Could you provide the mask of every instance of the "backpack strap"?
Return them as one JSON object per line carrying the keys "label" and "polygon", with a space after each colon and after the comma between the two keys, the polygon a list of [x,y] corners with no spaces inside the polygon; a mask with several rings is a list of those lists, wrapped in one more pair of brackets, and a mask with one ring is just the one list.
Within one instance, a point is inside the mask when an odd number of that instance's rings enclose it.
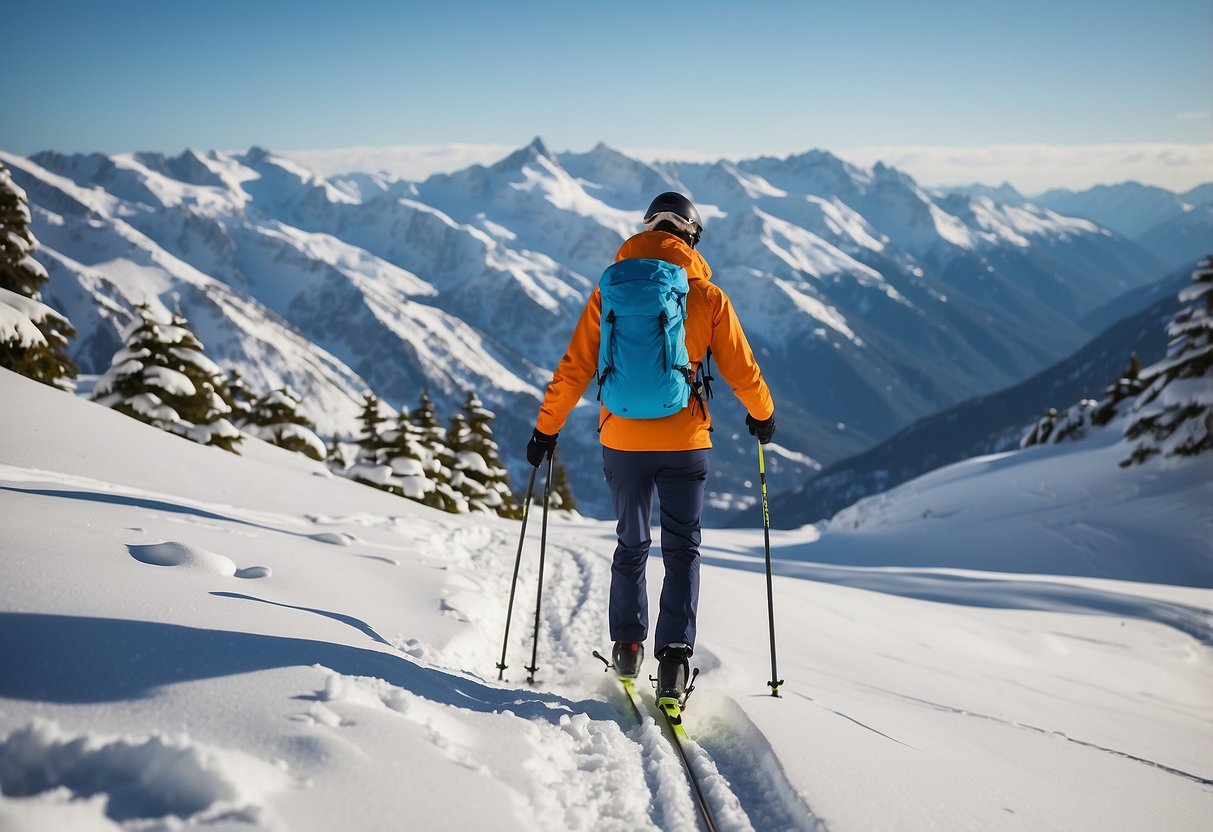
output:
{"label": "backpack strap", "polygon": [[601,402],[602,396],[602,388],[608,375],[613,369],[613,361],[615,353],[615,338],[616,334],[615,321],[615,312],[613,309],[609,311],[605,321],[610,328],[608,335],[607,360],[607,364],[597,376],[598,390],[596,399]]}
{"label": "backpack strap", "polygon": [[698,367],[694,378],[691,378],[688,371],[688,381],[691,387],[691,395],[699,405],[704,418],[708,418],[707,401],[712,398],[712,392],[711,383],[714,379],[710,368],[712,353],[709,346],[704,359]]}

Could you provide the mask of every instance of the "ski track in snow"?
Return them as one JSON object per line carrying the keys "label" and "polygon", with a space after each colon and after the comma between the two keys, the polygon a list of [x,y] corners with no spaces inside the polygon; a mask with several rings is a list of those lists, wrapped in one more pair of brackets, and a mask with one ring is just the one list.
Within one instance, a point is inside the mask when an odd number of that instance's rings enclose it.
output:
{"label": "ski track in snow", "polygon": [[706,753],[702,758],[706,765],[714,765],[728,781],[743,813],[756,830],[797,830],[801,832],[824,832],[828,828],[811,810],[804,798],[789,781],[769,742],[732,698],[713,694],[705,701],[695,701],[693,729],[700,746]]}
{"label": "ski track in snow", "polygon": [[1213,786],[1213,779],[1209,779],[1151,760],[1122,751],[1072,737],[1063,732],[960,708],[878,688],[871,688],[891,697],[933,709],[941,712],[994,722],[1017,729],[1058,738],[1070,743],[1106,753],[1149,766],[1204,786]]}
{"label": "ski track in snow", "polygon": [[[646,791],[651,795],[649,820],[661,830],[699,829],[698,813],[682,763],[653,713],[645,714],[645,724],[637,726],[621,695],[608,695],[602,688],[617,688],[612,675],[599,673],[590,654],[601,645],[609,588],[609,558],[602,554],[556,542],[549,536],[545,564],[543,605],[541,615],[537,685],[614,701],[620,726],[628,726],[627,736],[638,745],[645,776]],[[716,725],[713,730],[716,741],[711,750],[693,740],[687,747],[688,759],[696,773],[720,828],[731,830],[776,829],[821,829],[810,811],[788,783],[769,744],[748,721],[746,728],[728,732]],[[507,599],[517,543],[501,533],[479,536],[463,528],[449,536],[445,551],[466,570],[496,584],[488,595]],[[522,554],[507,662],[519,668],[518,656],[529,658],[534,635],[533,614],[538,574],[537,544],[529,541]],[[504,631],[504,611],[479,617],[464,610],[463,614],[487,636]],[[591,673],[606,679],[590,683]],[[735,720],[746,720],[737,706]],[[641,698],[651,708],[651,695]],[[740,750],[753,742],[754,751]]]}

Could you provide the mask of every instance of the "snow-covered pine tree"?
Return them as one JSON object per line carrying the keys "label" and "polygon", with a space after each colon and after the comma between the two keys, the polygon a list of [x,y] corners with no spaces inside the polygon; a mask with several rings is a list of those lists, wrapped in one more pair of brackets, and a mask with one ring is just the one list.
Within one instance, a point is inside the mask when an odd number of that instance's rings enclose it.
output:
{"label": "snow-covered pine tree", "polygon": [[1085,398],[1059,414],[1053,407],[1046,411],[1021,441],[1020,448],[1026,448],[1038,444],[1051,444],[1082,439],[1093,428],[1103,427],[1118,415],[1120,404],[1127,398],[1138,395],[1143,388],[1139,378],[1140,362],[1134,353],[1123,375],[1104,390],[1103,398],[1097,401]]}
{"label": "snow-covered pine tree", "polygon": [[328,446],[329,452],[326,458],[326,464],[330,471],[340,475],[344,475],[350,464],[346,451],[342,444],[339,434],[334,433]]}
{"label": "snow-covered pine tree", "polygon": [[155,313],[146,302],[136,307],[138,318],[128,325],[123,334],[125,346],[114,355],[110,367],[94,388],[94,398],[101,403],[149,424],[200,443],[235,452],[242,436],[226,417],[232,411],[225,399],[226,388],[220,368],[204,355],[202,344],[188,327],[188,322],[181,316],[166,317]]}
{"label": "snow-covered pine tree", "polygon": [[366,391],[364,395],[359,421],[361,432],[355,441],[359,448],[357,462],[379,462],[379,452],[384,446],[379,427],[384,420],[381,410],[379,398],[372,391]]}
{"label": "snow-covered pine tree", "polygon": [[1019,443],[1021,448],[1027,448],[1039,444],[1045,444],[1055,429],[1059,416],[1056,408],[1048,408]]}
{"label": "snow-covered pine tree", "polygon": [[63,389],[72,389],[71,380],[76,377],[76,368],[67,351],[68,339],[75,336],[75,330],[66,317],[41,302],[40,288],[48,279],[47,270],[31,256],[39,244],[29,229],[31,219],[26,193],[12,181],[11,172],[0,162],[0,365],[33,379]]}
{"label": "snow-covered pine tree", "polygon": [[383,433],[383,439],[386,445],[384,455],[404,496],[418,502],[426,502],[428,496],[435,491],[435,485],[427,475],[423,461],[428,454],[422,446],[420,430],[412,423],[408,409],[402,407],[397,416],[395,427]]}
{"label": "snow-covered pine tree", "polygon": [[446,432],[438,422],[432,400],[428,394],[428,390],[422,390],[418,407],[412,411],[410,419],[418,431],[418,440],[425,457],[422,461],[427,475],[434,484],[434,490],[423,500],[426,504],[454,513],[462,513],[468,510],[467,499],[450,485],[452,474],[451,466],[455,458],[446,443]]}
{"label": "snow-covered pine tree", "polygon": [[245,431],[260,439],[320,461],[325,459],[328,450],[315,432],[315,423],[299,410],[302,399],[289,385],[260,396],[254,402],[244,427]]}
{"label": "snow-covered pine tree", "polygon": [[360,415],[361,435],[355,440],[359,448],[356,461],[344,474],[349,478],[399,495],[400,489],[392,484],[392,468],[383,462],[386,444],[378,427],[384,420],[380,407],[380,400],[373,392],[367,391],[364,395],[362,411]]}
{"label": "snow-covered pine tree", "polygon": [[248,424],[252,411],[253,404],[257,397],[248,387],[237,369],[231,368],[228,372],[226,383],[228,401],[232,409],[229,419],[235,426],[242,429]]}
{"label": "snow-covered pine tree", "polygon": [[562,510],[576,512],[578,507],[568,479],[567,470],[563,464],[556,464],[554,472],[553,491],[554,495],[558,495],[560,499],[559,506]]}
{"label": "snow-covered pine tree", "polygon": [[1166,357],[1140,372],[1140,381],[1144,388],[1134,404],[1131,418],[1125,429],[1125,438],[1135,443],[1130,456],[1120,464],[1125,466],[1144,461],[1157,454],[1165,457],[1192,456],[1213,448],[1213,258],[1207,258],[1199,264],[1193,273],[1193,284],[1180,292],[1179,300],[1186,305],[1175,315],[1168,326],[1169,343]]}
{"label": "snow-covered pine tree", "polygon": [[[576,511],[577,507],[567,480],[567,472],[561,462],[557,461],[553,464],[552,483],[549,496],[549,510]],[[540,467],[532,500],[532,505],[539,507],[543,504],[545,484],[541,484],[547,469],[547,462],[545,458]]]}
{"label": "snow-covered pine tree", "polygon": [[493,512],[506,517],[521,517],[521,509],[513,498],[508,473],[501,463],[492,430],[495,414],[485,408],[482,402],[474,392],[469,392],[460,412],[453,417],[449,444],[455,454],[455,474],[457,487],[467,497],[472,510]]}
{"label": "snow-covered pine tree", "polygon": [[1090,415],[1090,420],[1093,425],[1101,427],[1107,424],[1118,415],[1120,403],[1129,398],[1139,395],[1142,391],[1142,384],[1140,378],[1141,365],[1137,354],[1133,353],[1130,357],[1129,364],[1121,377],[1105,388],[1103,397]]}

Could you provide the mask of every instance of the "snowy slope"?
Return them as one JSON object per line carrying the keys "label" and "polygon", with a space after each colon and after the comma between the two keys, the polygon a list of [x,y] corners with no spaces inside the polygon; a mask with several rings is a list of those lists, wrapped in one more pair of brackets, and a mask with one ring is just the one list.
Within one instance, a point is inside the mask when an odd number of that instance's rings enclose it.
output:
{"label": "snowy slope", "polygon": [[[609,524],[558,517],[551,523],[536,687],[520,684],[530,657],[537,561],[534,537],[525,550],[504,683],[495,672],[519,524],[485,517],[453,517],[338,478],[299,456],[250,440],[241,458],[191,443],[0,370],[0,537],[0,667],[0,734],[0,827],[7,829],[220,829],[695,829],[690,793],[673,753],[651,718],[638,727],[589,652],[605,646],[604,618],[613,532]],[[1116,469],[1114,448],[1078,444],[956,465],[847,511],[825,527],[773,535],[782,700],[762,695],[769,671],[760,534],[706,530],[697,664],[703,672],[686,720],[721,829],[1200,829],[1213,820],[1213,652],[1210,529],[1213,489],[1206,467]],[[653,559],[650,588],[659,586],[660,561]]]}

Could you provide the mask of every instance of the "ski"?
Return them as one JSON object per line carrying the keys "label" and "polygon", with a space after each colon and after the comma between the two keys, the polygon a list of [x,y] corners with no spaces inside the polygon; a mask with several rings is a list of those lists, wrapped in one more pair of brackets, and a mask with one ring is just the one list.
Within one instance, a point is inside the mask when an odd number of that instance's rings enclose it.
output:
{"label": "ski", "polygon": [[[690,740],[682,723],[682,707],[675,699],[663,697],[655,702],[669,731],[671,741],[678,753],[685,771],[690,782],[701,820],[707,832],[716,832],[717,828],[701,785],[687,755],[684,743]],[[644,725],[644,720],[639,703],[639,695],[635,689],[635,677],[617,677],[621,684],[638,725]],[[615,667],[597,651],[592,654],[604,663],[608,671]],[[688,691],[693,689],[693,680],[698,674],[697,668],[692,674],[692,684]]]}
{"label": "ski", "polygon": [[[690,740],[682,722],[682,707],[674,698],[662,697],[656,702],[670,732],[673,744],[678,752],[693,789],[701,817],[708,832],[716,832],[717,827],[706,800],[701,784],[690,763],[684,743]],[[697,676],[697,669],[692,677]]]}
{"label": "ski", "polygon": [[[623,688],[637,724],[643,724],[643,717],[638,704],[638,697],[635,690],[634,684],[635,680],[634,677],[616,676]],[[592,652],[595,657],[604,663],[606,672],[612,670],[615,666],[596,650]]]}

